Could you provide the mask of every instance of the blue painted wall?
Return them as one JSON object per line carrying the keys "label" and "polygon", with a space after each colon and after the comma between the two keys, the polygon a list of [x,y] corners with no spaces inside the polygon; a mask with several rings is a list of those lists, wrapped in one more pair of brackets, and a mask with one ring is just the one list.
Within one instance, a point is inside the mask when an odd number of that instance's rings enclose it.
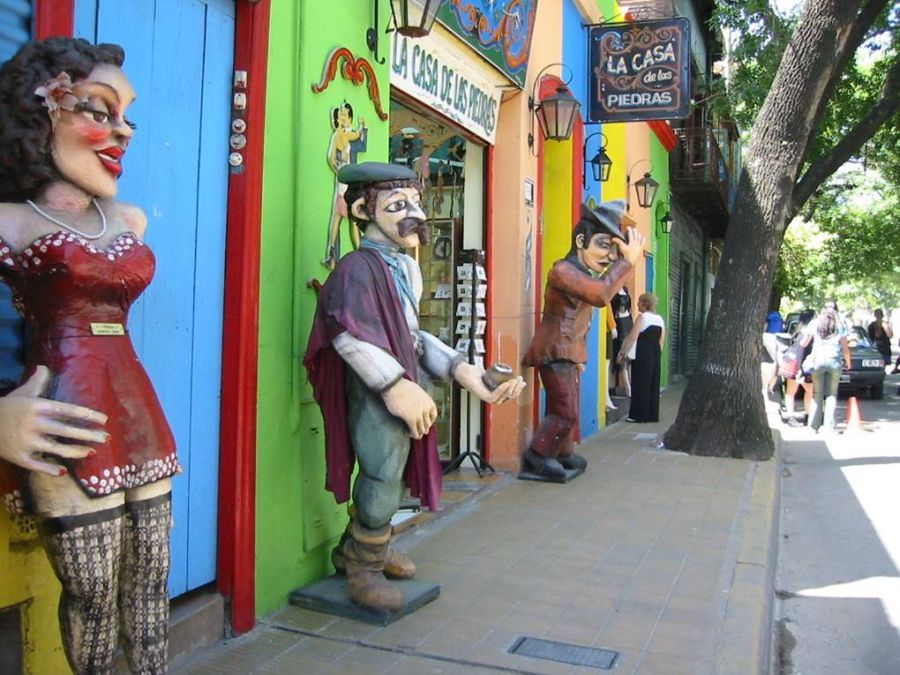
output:
{"label": "blue painted wall", "polygon": [[[572,79],[569,86],[573,94],[582,104],[582,117],[584,120],[588,93],[586,37],[582,25],[586,20],[580,13],[572,0],[565,0],[563,11],[563,61],[571,70]],[[584,438],[596,432],[599,427],[599,405],[600,371],[601,367],[599,350],[600,328],[600,311],[595,308],[587,339],[589,359],[581,378],[580,395],[580,421],[581,437]],[[592,179],[583,195],[585,201],[591,193],[599,200],[599,187],[591,186]],[[585,136],[595,130],[597,127],[585,127]]]}
{"label": "blue painted wall", "polygon": [[178,595],[215,579],[218,476],[220,385],[230,113],[234,34],[234,0],[145,0],[141,2],[114,0],[81,0],[76,3],[75,35],[92,40],[121,44],[127,53],[124,68],[138,95],[128,114],[139,125],[125,159],[119,199],[139,205],[150,220],[146,239],[158,258],[155,279],[131,314],[128,328],[140,357],[150,375],[175,434],[184,473],[174,478],[171,595]]}

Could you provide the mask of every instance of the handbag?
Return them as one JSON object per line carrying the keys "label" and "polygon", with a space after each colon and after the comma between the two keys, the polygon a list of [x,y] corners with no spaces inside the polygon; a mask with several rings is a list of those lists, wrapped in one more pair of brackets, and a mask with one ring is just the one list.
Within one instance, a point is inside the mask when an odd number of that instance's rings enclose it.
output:
{"label": "handbag", "polygon": [[778,376],[790,379],[795,377],[800,369],[804,352],[804,348],[798,344],[794,344],[783,351],[778,366]]}

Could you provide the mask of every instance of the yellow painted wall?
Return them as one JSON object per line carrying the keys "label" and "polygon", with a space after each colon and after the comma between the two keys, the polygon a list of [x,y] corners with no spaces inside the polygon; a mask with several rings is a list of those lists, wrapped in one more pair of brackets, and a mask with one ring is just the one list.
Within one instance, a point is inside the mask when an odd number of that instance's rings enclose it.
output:
{"label": "yellow painted wall", "polygon": [[24,533],[13,524],[6,508],[0,505],[0,610],[19,605],[23,635],[23,651],[24,673],[37,675],[70,673],[62,647],[58,624],[58,607],[60,587],[38,538],[33,532]]}
{"label": "yellow painted wall", "polygon": [[[537,74],[545,65],[559,62],[562,51],[562,3],[557,0],[538,2],[525,91],[507,91],[500,108],[496,141],[494,148],[490,190],[493,196],[493,211],[489,279],[503,281],[492,285],[491,336],[494,357],[517,368],[533,334],[535,321],[534,284],[537,277],[537,238],[539,223],[537,204],[527,206],[523,195],[526,177],[534,182],[537,199],[537,160],[529,151],[527,141],[530,125],[528,98]],[[531,432],[534,369],[524,369],[523,374],[530,385],[516,404],[488,407],[491,424],[491,462],[495,467],[518,471],[521,451]]]}
{"label": "yellow painted wall", "polygon": [[543,222],[541,286],[545,288],[550,269],[554,262],[565,257],[571,246],[572,219],[573,149],[573,141],[549,141],[543,145]]}

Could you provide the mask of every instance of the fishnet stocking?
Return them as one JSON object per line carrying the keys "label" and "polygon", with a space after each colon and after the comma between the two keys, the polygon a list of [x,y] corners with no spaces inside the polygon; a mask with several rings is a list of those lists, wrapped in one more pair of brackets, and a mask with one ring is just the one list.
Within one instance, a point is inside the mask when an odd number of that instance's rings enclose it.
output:
{"label": "fishnet stocking", "polygon": [[167,673],[168,650],[169,603],[167,585],[170,559],[169,544],[169,532],[171,525],[171,496],[167,494],[160,497],[126,504],[119,603],[121,614],[121,624],[126,653],[132,672],[143,675]]}
{"label": "fishnet stocking", "polygon": [[121,510],[117,510],[91,515],[92,519],[107,518],[101,522],[92,522],[46,535],[46,548],[53,568],[62,585],[59,613],[64,649],[74,673],[100,675],[113,672],[117,642],[117,602],[119,562],[118,555],[121,546],[123,521]]}

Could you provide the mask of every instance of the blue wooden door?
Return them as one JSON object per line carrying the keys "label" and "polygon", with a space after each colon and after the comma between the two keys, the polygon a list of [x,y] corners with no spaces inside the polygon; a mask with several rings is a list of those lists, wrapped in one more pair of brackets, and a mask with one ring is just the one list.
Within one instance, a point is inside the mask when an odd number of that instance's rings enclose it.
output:
{"label": "blue wooden door", "polygon": [[[0,395],[15,386],[23,372],[23,320],[13,307],[11,290],[4,284],[0,282]],[[0,63],[4,62],[14,55],[17,50],[31,38],[32,3],[28,0],[0,0]]]}
{"label": "blue wooden door", "polygon": [[222,334],[229,136],[235,14],[234,0],[80,0],[76,5],[76,34],[91,40],[121,44],[127,53],[124,68],[138,95],[128,114],[138,127],[124,161],[125,171],[120,184],[120,199],[143,207],[149,222],[146,240],[157,256],[157,276],[131,314],[129,329],[139,354],[150,375],[176,437],[183,474],[174,478],[171,595],[178,595],[215,579]]}
{"label": "blue wooden door", "polygon": [[581,438],[584,439],[597,432],[599,425],[599,402],[598,397],[600,381],[600,370],[601,366],[599,346],[601,315],[600,310],[595,308],[592,314],[591,324],[586,338],[588,351],[588,360],[580,378],[580,411],[579,421]]}

